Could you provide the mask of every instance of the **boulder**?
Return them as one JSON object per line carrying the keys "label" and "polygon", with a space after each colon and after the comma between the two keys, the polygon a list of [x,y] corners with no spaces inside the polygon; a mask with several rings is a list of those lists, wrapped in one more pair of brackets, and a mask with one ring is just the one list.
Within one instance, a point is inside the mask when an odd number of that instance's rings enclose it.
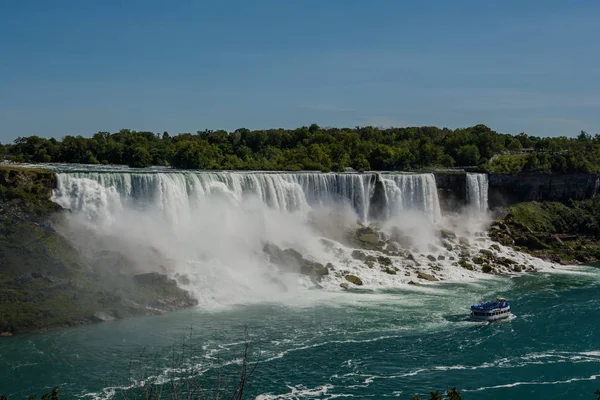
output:
{"label": "boulder", "polygon": [[357,260],[366,260],[367,255],[363,252],[359,250],[354,250],[351,255],[352,257],[353,258]]}
{"label": "boulder", "polygon": [[377,259],[378,263],[382,265],[388,266],[392,265],[392,260],[388,257],[383,256],[379,256]]}
{"label": "boulder", "polygon": [[492,249],[496,250],[497,252],[501,251],[501,250],[500,246],[496,244],[493,244],[489,247]]}
{"label": "boulder", "polygon": [[482,267],[482,272],[487,273],[491,273],[495,270],[488,264],[484,264]]}
{"label": "boulder", "polygon": [[522,272],[522,267],[520,265],[516,265],[513,267],[513,271],[516,272]]}
{"label": "boulder", "polygon": [[445,256],[441,255],[439,255],[437,259],[440,261],[441,261],[445,260]]}
{"label": "boulder", "polygon": [[514,246],[524,247],[528,249],[533,251],[538,250],[543,250],[549,247],[543,243],[536,237],[532,235],[523,236],[519,237],[514,240]]}
{"label": "boulder", "polygon": [[366,262],[371,262],[373,263],[377,261],[377,257],[376,257],[372,255],[367,255],[364,260]]}
{"label": "boulder", "polygon": [[387,245],[386,250],[388,250],[390,252],[399,252],[400,250],[400,246],[399,248],[398,244],[392,242]]}
{"label": "boulder", "polygon": [[363,284],[362,280],[358,277],[354,275],[350,274],[349,274],[345,276],[345,278],[346,280],[358,286],[362,286]]}
{"label": "boulder", "polygon": [[484,264],[485,260],[482,257],[476,256],[472,258],[473,263],[480,265]]}
{"label": "boulder", "polygon": [[452,252],[453,248],[452,244],[445,240],[441,242],[443,243],[442,244],[445,249]]}
{"label": "boulder", "polygon": [[428,255],[427,257],[430,261],[434,261],[433,262],[437,260],[435,256],[431,255]]}
{"label": "boulder", "polygon": [[329,269],[322,265],[322,264],[306,260],[303,260],[303,263],[300,269],[300,273],[305,275],[316,276],[321,277],[329,274]]}
{"label": "boulder", "polygon": [[382,270],[384,272],[391,275],[395,275],[397,274],[396,270],[394,270],[388,267],[386,267],[386,268]]}
{"label": "boulder", "polygon": [[408,282],[409,286],[410,285],[420,286],[421,284],[417,282],[415,282],[411,280],[411,281]]}
{"label": "boulder", "polygon": [[469,246],[470,244],[468,239],[464,237],[460,237],[459,240],[459,244],[463,246]]}
{"label": "boulder", "polygon": [[334,271],[335,269],[332,263],[327,263],[326,266],[327,269]]}
{"label": "boulder", "polygon": [[369,268],[371,269],[374,268],[374,262],[372,261],[365,261],[365,265]]}
{"label": "boulder", "polygon": [[433,275],[421,272],[418,272],[417,274],[417,278],[426,280],[431,281],[439,281],[439,279],[434,276]]}
{"label": "boulder", "polygon": [[485,249],[480,249],[480,253],[484,256],[488,258],[492,258],[494,255],[492,251]]}
{"label": "boulder", "polygon": [[440,236],[445,239],[453,240],[456,239],[457,235],[453,232],[449,230],[443,229],[441,229],[440,232]]}
{"label": "boulder", "polygon": [[462,259],[458,262],[461,267],[468,270],[473,271],[474,268],[473,267],[469,262],[463,259]]}

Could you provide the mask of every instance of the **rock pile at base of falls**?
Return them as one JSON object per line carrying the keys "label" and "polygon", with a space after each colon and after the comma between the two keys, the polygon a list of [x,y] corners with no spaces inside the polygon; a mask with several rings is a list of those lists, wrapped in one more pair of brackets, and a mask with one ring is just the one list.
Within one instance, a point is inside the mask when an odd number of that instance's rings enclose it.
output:
{"label": "rock pile at base of falls", "polygon": [[320,263],[309,260],[303,257],[301,253],[294,249],[289,248],[284,250],[272,243],[266,243],[263,248],[263,250],[269,257],[270,262],[286,271],[299,273],[305,275],[315,277],[318,279],[329,274],[329,268]]}
{"label": "rock pile at base of falls", "polygon": [[450,279],[473,278],[481,273],[494,274],[511,274],[534,271],[532,263],[490,240],[485,233],[454,232],[448,229],[439,229],[425,243],[419,242],[397,226],[384,231],[376,225],[360,226],[346,232],[345,240],[338,241],[328,238],[319,238],[322,249],[327,255],[322,263],[308,255],[291,248],[284,249],[270,242],[264,244],[263,250],[271,263],[284,271],[296,273],[309,277],[315,288],[351,288],[408,284],[428,284]]}

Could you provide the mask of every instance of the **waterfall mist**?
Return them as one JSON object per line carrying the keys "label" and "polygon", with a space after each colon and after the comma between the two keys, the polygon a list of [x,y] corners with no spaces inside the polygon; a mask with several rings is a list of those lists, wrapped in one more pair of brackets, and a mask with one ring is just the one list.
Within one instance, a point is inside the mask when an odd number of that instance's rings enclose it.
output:
{"label": "waterfall mist", "polygon": [[[410,236],[413,250],[423,251],[437,241],[436,229],[446,223],[441,215],[435,180],[432,174],[235,173],[225,172],[156,172],[144,173],[124,172],[76,172],[58,173],[58,183],[53,200],[73,212],[61,228],[64,234],[90,257],[140,272],[156,271],[168,274],[193,293],[203,304],[230,304],[254,301],[273,301],[298,297],[304,289],[312,285],[308,279],[272,265],[262,249],[266,243],[296,250],[309,260],[322,263],[330,262],[341,268],[354,262],[349,256],[352,250],[344,246],[347,234],[361,226],[375,224],[389,234]],[[338,243],[335,249],[323,247],[322,236]],[[476,208],[485,207],[480,196]]]}

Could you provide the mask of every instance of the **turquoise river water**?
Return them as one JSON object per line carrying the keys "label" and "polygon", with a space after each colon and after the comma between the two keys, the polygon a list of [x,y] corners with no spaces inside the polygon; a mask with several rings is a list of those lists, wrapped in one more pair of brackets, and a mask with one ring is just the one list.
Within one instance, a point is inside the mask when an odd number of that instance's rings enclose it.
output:
{"label": "turquoise river water", "polygon": [[[186,360],[209,386],[218,362],[227,371],[236,369],[243,347],[244,324],[248,326],[253,360],[259,363],[247,386],[248,398],[332,398],[336,397],[377,398],[396,397],[407,399],[416,394],[424,396],[432,389],[447,389],[455,385],[462,391],[464,399],[595,399],[594,392],[600,385],[600,270],[596,267],[572,267],[568,273],[532,274],[516,278],[489,279],[467,284],[447,284],[391,291],[369,291],[345,293],[310,291],[296,302],[268,303],[213,309],[192,309],[161,316],[128,319],[56,331],[0,339],[0,391],[13,399],[39,393],[59,384],[65,398],[103,398],[137,382],[126,378],[145,348],[158,374],[169,366],[168,348],[176,348],[192,328],[195,349]],[[508,321],[489,324],[466,321],[469,304],[503,294],[511,300],[516,317]]]}

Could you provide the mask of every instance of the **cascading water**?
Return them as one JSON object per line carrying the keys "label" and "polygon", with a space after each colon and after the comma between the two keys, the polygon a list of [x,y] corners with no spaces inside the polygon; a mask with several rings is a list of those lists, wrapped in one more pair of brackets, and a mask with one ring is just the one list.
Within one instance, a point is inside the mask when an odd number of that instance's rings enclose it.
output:
{"label": "cascading water", "polygon": [[[208,196],[220,195],[238,203],[248,196],[257,196],[266,206],[279,211],[288,212],[304,210],[311,206],[349,203],[361,221],[368,221],[372,194],[375,189],[373,175],[304,173],[249,173],[207,172],[196,173],[186,172],[151,173],[107,172],[72,172],[58,174],[58,183],[54,195],[55,200],[65,208],[86,212],[90,218],[124,205],[138,208],[151,206],[164,211],[174,222],[189,215],[190,207],[197,206]],[[385,202],[383,216],[388,217],[402,211],[419,211],[429,216],[433,222],[441,216],[434,175],[430,174],[383,174],[380,178],[384,185]]]}
{"label": "cascading water", "polygon": [[467,199],[469,206],[475,213],[482,214],[486,213],[488,209],[488,178],[487,174],[467,173],[466,178],[467,186]]}
{"label": "cascading water", "polygon": [[[293,292],[295,287],[312,287],[314,281],[276,263],[265,245],[294,250],[304,261],[332,266],[331,273],[318,282],[320,286],[336,290],[345,279],[341,271],[357,273],[367,286],[395,286],[418,278],[414,268],[449,279],[466,279],[470,273],[451,264],[459,255],[450,243],[441,243],[438,228],[447,226],[466,232],[479,230],[480,217],[487,209],[487,177],[482,174],[467,174],[469,202],[477,212],[477,221],[467,218],[456,223],[442,218],[434,174],[420,173],[325,174],[320,173],[176,171],[167,169],[145,170],[87,167],[72,170],[62,166],[57,169],[57,186],[54,192],[54,201],[73,212],[66,222],[65,231],[78,247],[89,250],[89,257],[96,258],[108,252],[128,260],[139,270],[160,270],[177,277],[186,276],[180,283],[193,292],[202,304],[226,304],[252,301],[277,300]],[[374,252],[368,257],[394,256],[394,261],[380,261],[398,268],[407,268],[402,275],[395,270],[365,267],[363,256],[355,254],[357,248]],[[449,259],[445,270],[439,266]],[[373,227],[378,234],[368,233]]]}

